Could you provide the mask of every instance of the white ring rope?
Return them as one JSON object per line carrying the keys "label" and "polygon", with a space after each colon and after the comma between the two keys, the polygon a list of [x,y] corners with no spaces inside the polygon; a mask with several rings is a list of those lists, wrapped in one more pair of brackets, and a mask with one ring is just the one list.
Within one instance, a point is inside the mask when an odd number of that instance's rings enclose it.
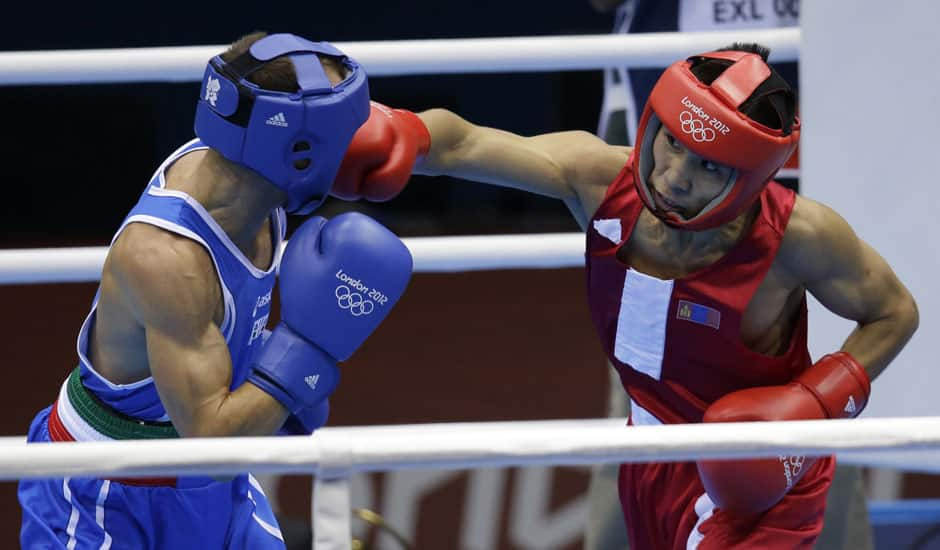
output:
{"label": "white ring rope", "polygon": [[[454,469],[529,465],[586,465],[602,463],[690,461],[699,458],[736,458],[839,454],[860,452],[940,450],[940,417],[914,417],[721,424],[692,424],[625,427],[623,420],[607,419],[430,424],[333,428],[322,428],[310,437],[197,438],[189,439],[65,443],[38,445],[12,441],[4,443],[0,457],[0,480],[40,477],[84,476],[105,477],[228,474],[246,472],[371,472],[421,468]],[[940,472],[940,463],[935,459],[921,462],[916,468],[928,472]]]}
{"label": "white ring rope", "polygon": [[[800,35],[799,27],[777,29],[704,32],[492,38],[349,42],[335,44],[362,64],[370,76],[434,74],[451,74],[602,69],[609,66],[663,67],[686,55],[744,41],[760,42],[772,49],[771,61],[790,61],[798,59]],[[5,52],[0,53],[0,85],[113,83],[121,82],[196,81],[201,80],[207,59],[225,50],[227,45],[204,46]]]}
{"label": "white ring rope", "polygon": [[[413,254],[415,272],[450,272],[498,269],[583,267],[584,263],[584,234],[579,233],[405,238],[404,242]],[[55,283],[94,282],[99,280],[108,247],[77,247],[73,248],[16,249],[0,250],[0,284]]]}

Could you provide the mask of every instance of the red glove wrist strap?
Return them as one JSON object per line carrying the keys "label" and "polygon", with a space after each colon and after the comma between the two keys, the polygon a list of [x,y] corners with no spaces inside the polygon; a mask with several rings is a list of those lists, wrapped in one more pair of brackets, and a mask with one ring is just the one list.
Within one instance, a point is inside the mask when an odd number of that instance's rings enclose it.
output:
{"label": "red glove wrist strap", "polygon": [[848,353],[841,351],[826,355],[795,379],[815,396],[825,410],[829,418],[852,418],[858,415],[866,406],[870,392],[870,379],[863,367]]}
{"label": "red glove wrist strap", "polygon": [[417,155],[419,160],[426,156],[430,148],[430,143],[431,137],[428,129],[424,123],[417,114],[411,111],[403,109],[393,109],[397,114],[401,115],[406,122],[408,127],[412,130],[417,140]]}

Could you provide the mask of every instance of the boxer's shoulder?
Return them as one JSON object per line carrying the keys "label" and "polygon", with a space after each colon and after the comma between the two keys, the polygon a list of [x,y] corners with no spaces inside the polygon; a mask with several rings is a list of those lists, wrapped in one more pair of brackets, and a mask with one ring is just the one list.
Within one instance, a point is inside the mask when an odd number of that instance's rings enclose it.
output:
{"label": "boxer's shoulder", "polygon": [[112,246],[105,264],[103,276],[111,278],[122,299],[142,322],[179,317],[176,313],[187,313],[181,317],[194,319],[212,318],[217,310],[221,296],[217,275],[213,261],[207,250],[199,243],[189,238],[146,224],[129,224]]}
{"label": "boxer's shoulder", "polygon": [[825,276],[826,272],[832,264],[854,249],[853,244],[858,242],[854,232],[845,219],[832,209],[824,204],[802,196],[797,196],[778,254],[778,265],[802,281],[808,281]]}
{"label": "boxer's shoulder", "polygon": [[604,200],[610,187],[618,178],[628,162],[632,148],[607,144],[595,136],[584,132],[573,133],[574,137],[572,141],[575,145],[567,152],[571,169],[568,170],[570,183],[576,191],[586,217],[590,218],[595,214]]}

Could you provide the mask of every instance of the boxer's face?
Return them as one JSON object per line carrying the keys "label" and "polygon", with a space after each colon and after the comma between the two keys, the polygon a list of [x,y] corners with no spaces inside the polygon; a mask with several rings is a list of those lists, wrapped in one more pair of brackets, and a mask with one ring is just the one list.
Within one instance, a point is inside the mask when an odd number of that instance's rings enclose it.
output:
{"label": "boxer's face", "polygon": [[686,219],[693,217],[697,214],[728,185],[733,172],[732,168],[708,160],[686,149],[665,127],[661,127],[653,142],[653,169],[649,179],[654,201],[659,209],[676,212]]}

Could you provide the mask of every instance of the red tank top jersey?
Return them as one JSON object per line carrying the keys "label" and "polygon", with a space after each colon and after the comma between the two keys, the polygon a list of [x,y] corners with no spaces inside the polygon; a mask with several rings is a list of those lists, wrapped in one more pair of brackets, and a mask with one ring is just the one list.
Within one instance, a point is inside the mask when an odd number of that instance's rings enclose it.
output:
{"label": "red tank top jersey", "polygon": [[741,339],[741,317],[774,261],[795,201],[795,193],[773,182],[760,195],[761,210],[749,230],[721,259],[702,269],[675,280],[661,280],[636,271],[617,258],[617,250],[629,238],[644,206],[636,191],[631,160],[613,182],[587,230],[586,277],[591,316],[608,357],[619,371],[623,385],[634,402],[664,423],[700,422],[705,408],[720,397],[732,391],[748,387],[783,384],[811,365],[807,345],[807,312],[804,298],[788,349],[780,356],[767,356],[748,349]]}

